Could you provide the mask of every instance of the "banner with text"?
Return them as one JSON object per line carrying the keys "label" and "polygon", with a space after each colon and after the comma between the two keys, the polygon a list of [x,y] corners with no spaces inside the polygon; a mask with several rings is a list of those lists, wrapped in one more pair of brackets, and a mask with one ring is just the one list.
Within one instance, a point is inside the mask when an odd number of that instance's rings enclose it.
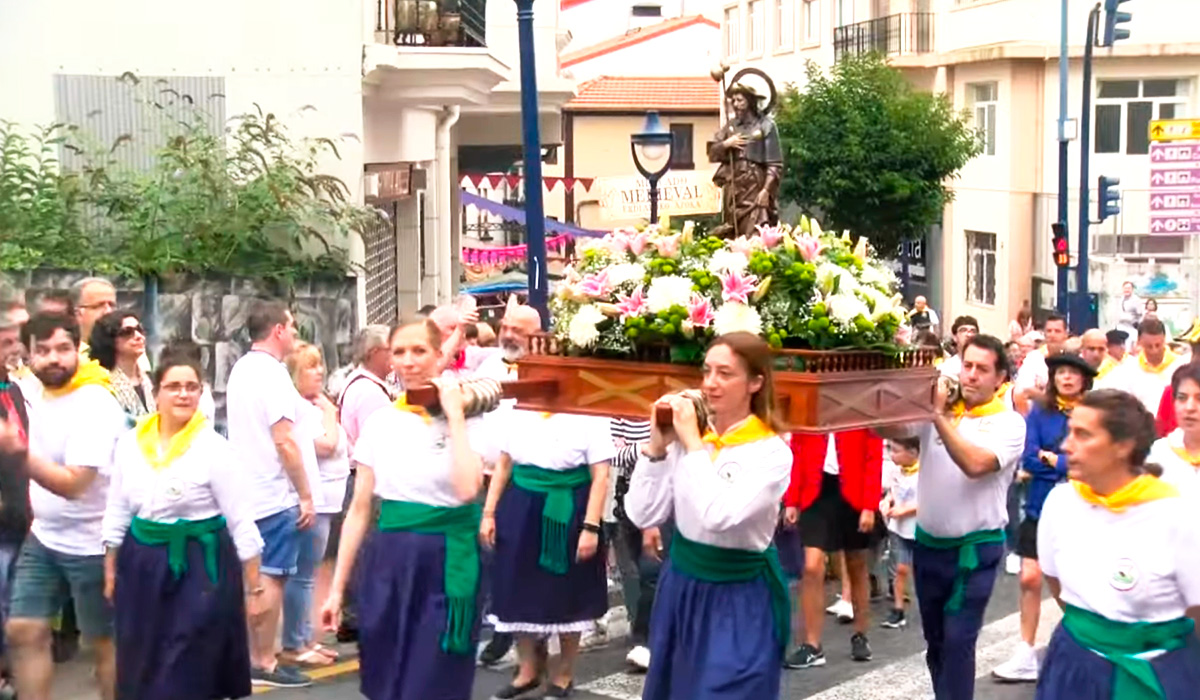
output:
{"label": "banner with text", "polygon": [[[721,191],[712,181],[712,171],[669,171],[658,183],[658,212],[660,217],[669,217],[716,213],[721,210]],[[600,218],[606,222],[627,222],[632,220],[649,218],[649,182],[641,176],[596,178],[592,191],[598,197],[600,208]]]}

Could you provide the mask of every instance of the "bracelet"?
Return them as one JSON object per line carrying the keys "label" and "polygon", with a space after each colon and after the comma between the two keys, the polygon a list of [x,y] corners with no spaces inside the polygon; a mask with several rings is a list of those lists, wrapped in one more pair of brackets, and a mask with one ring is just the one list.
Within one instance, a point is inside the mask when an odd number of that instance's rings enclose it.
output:
{"label": "bracelet", "polygon": [[641,453],[649,462],[654,463],[665,461],[667,455],[664,451],[663,455],[657,456],[650,454],[646,446],[644,446],[640,449]]}
{"label": "bracelet", "polygon": [[595,534],[600,534],[601,530],[599,525],[587,522],[582,522],[582,531],[589,532]]}

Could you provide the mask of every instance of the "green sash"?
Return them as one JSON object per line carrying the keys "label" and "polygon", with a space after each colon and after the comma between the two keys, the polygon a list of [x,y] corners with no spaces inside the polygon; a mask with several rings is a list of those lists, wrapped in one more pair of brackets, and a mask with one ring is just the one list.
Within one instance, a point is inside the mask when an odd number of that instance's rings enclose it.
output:
{"label": "green sash", "polygon": [[770,590],[773,619],[781,648],[786,649],[789,642],[790,632],[790,607],[787,582],[774,545],[762,552],[720,547],[696,542],[685,538],[676,531],[672,536],[669,555],[671,566],[683,573],[700,580],[716,584],[751,581],[764,576]]}
{"label": "green sash", "polygon": [[447,600],[447,624],[441,640],[441,649],[447,653],[471,654],[475,651],[470,638],[476,616],[476,600],[479,587],[480,562],[477,539],[481,520],[481,507],[477,504],[469,504],[457,507],[440,507],[410,502],[382,500],[378,523],[380,531],[400,531],[444,535],[446,551],[444,570],[444,587]]}
{"label": "green sash", "polygon": [[568,528],[574,513],[573,489],[591,482],[590,468],[586,466],[565,470],[549,470],[526,464],[519,464],[513,466],[512,481],[518,487],[527,491],[544,494],[545,500],[542,516],[541,547],[538,565],[552,573],[562,575],[567,572],[570,556],[568,549]]}
{"label": "green sash", "polygon": [[951,596],[945,606],[945,611],[952,614],[960,612],[964,601],[967,576],[980,567],[977,545],[996,543],[1001,544],[1005,542],[1004,530],[1000,529],[980,531],[954,538],[940,538],[931,535],[918,526],[916,530],[916,541],[926,547],[943,550],[958,549],[958,557],[957,572]]}
{"label": "green sash", "polygon": [[1144,622],[1128,623],[1114,621],[1090,611],[1065,604],[1062,623],[1067,632],[1082,646],[1104,656],[1115,666],[1112,690],[1112,700],[1162,700],[1164,693],[1150,661],[1134,656],[1153,651],[1173,651],[1185,647],[1194,627],[1194,621],[1187,617],[1165,622],[1153,623]]}
{"label": "green sash", "polygon": [[226,527],[226,521],[221,515],[202,520],[179,520],[169,523],[146,520],[136,517],[131,522],[130,533],[138,543],[149,546],[167,546],[169,568],[177,580],[187,571],[187,540],[196,539],[203,548],[206,572],[214,585],[218,580],[218,550],[219,542],[217,534]]}

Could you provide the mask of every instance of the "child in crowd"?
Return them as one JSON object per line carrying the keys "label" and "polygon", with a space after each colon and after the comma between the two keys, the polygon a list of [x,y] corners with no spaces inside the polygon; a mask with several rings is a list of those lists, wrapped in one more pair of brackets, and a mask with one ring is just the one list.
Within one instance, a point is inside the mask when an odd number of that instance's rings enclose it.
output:
{"label": "child in crowd", "polygon": [[885,497],[880,510],[887,520],[889,535],[889,547],[895,568],[893,591],[894,607],[888,619],[881,623],[884,628],[901,629],[907,624],[905,615],[906,585],[911,571],[915,538],[917,503],[917,489],[920,443],[917,437],[889,440],[890,464],[884,474]]}

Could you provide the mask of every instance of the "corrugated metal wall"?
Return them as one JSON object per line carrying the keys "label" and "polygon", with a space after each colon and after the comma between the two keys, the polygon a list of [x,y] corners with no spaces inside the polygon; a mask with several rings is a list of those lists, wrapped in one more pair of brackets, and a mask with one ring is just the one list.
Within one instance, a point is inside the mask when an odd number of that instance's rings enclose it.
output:
{"label": "corrugated metal wall", "polygon": [[[140,83],[136,86],[115,76],[54,75],[56,118],[58,122],[78,125],[82,128],[81,139],[85,144],[111,149],[118,139],[128,137],[113,153],[118,162],[141,171],[153,168],[156,151],[163,145],[165,136],[181,128],[175,120],[199,117],[216,134],[223,130],[226,117],[223,77],[178,76],[168,77],[139,76]],[[83,156],[63,147],[60,151],[60,160],[67,169],[75,169],[82,165]],[[188,99],[197,109],[188,109]]]}

